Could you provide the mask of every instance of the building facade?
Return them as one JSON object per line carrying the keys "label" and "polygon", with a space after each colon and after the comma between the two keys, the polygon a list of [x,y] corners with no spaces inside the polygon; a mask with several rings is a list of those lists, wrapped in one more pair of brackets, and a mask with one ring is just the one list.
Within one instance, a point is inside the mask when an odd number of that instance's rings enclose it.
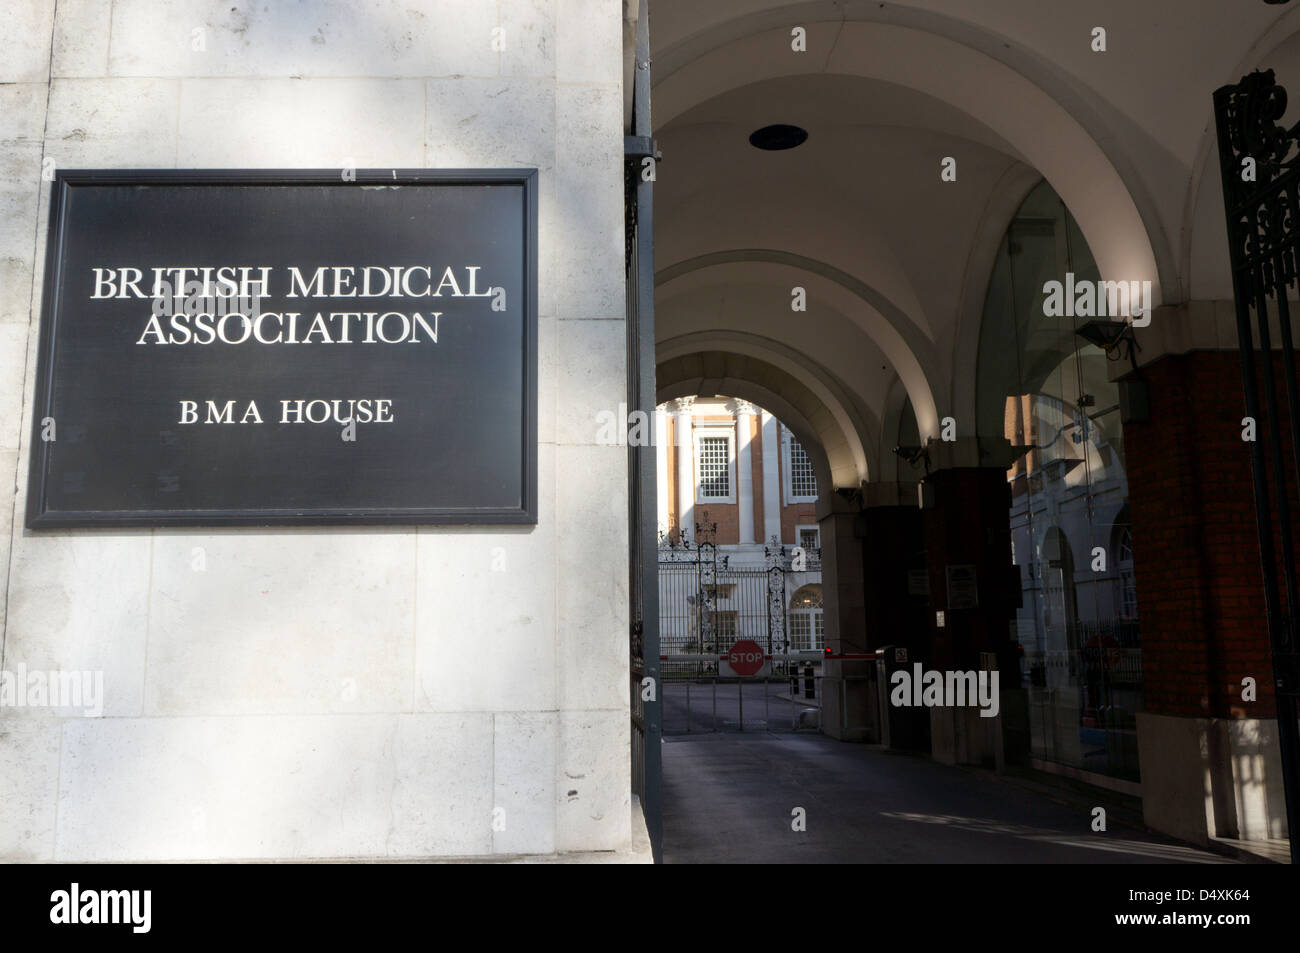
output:
{"label": "building facade", "polygon": [[[3,507],[4,670],[102,673],[101,716],[31,704],[0,710],[0,858],[23,861],[213,860],[535,855],[636,857],[629,776],[626,492],[624,452],[598,444],[595,414],[619,402],[625,389],[622,130],[625,15],[620,0],[546,0],[501,4],[462,0],[410,3],[58,2],[9,3],[0,37],[0,160],[3,164],[0,276],[0,464],[14,504]],[[56,169],[239,169],[538,169],[538,521],[529,527],[419,526],[37,530],[23,527],[51,186]],[[106,247],[106,265],[133,265]]]}
{"label": "building facade", "polygon": [[770,414],[747,401],[686,397],[661,405],[656,411],[668,419],[659,425],[664,438],[658,445],[657,523],[663,538],[699,535],[696,526],[717,524],[714,541],[746,559],[767,546],[800,546],[810,550],[820,549],[814,508],[819,495],[812,460],[793,433]]}
{"label": "building facade", "polygon": [[[702,652],[724,654],[738,640],[755,640],[768,655],[820,651],[824,648],[824,616],[821,583],[820,536],[814,507],[819,494],[811,460],[796,436],[770,413],[743,399],[683,397],[657,407],[657,518],[660,562],[659,607],[661,652],[666,656]],[[709,591],[701,591],[697,567],[701,560],[711,561]],[[723,675],[733,674],[724,660],[716,670]]]}
{"label": "building facade", "polygon": [[[647,596],[646,576],[685,541],[759,574],[780,559],[784,646],[828,650],[821,670],[826,732],[847,741],[880,741],[876,651],[890,646],[935,669],[1002,673],[1000,715],[943,705],[929,710],[928,754],[944,763],[1029,766],[1140,796],[1148,826],[1192,843],[1279,841],[1289,836],[1279,737],[1293,696],[1275,677],[1255,533],[1252,426],[1289,430],[1286,419],[1248,421],[1213,108],[1214,91],[1259,69],[1300,90],[1300,4],[1203,0],[791,2],[787,0],[378,0],[253,3],[237,0],[21,0],[6,6],[0,61],[0,479],[14,494],[0,512],[5,687],[0,710],[0,858],[19,862],[536,856],[645,859],[646,775],[654,775],[656,648],[677,644],[706,653],[753,632],[732,594],[714,590],[710,627],[690,629],[691,605]],[[535,524],[24,526],[47,422],[69,443],[94,422],[42,419],[42,324],[53,311],[51,199],[61,170],[312,170],[342,177],[355,170],[518,170],[536,177],[536,361],[523,374],[537,411]],[[68,706],[16,691],[19,673],[87,673],[103,680],[94,705]],[[624,414],[656,414],[654,447],[604,438],[602,420]],[[1257,111],[1264,143],[1293,143],[1294,117],[1275,90]],[[441,410],[466,414],[502,395],[486,373]],[[1276,405],[1295,356],[1275,333],[1256,361],[1277,371]],[[114,400],[105,412],[124,427],[139,408]],[[96,250],[111,268],[132,265],[115,245]],[[1099,303],[1120,286],[1139,289],[1120,307]],[[177,223],[239,244],[207,220]],[[303,232],[328,235],[330,222],[311,217]],[[1272,492],[1295,493],[1282,465]]]}

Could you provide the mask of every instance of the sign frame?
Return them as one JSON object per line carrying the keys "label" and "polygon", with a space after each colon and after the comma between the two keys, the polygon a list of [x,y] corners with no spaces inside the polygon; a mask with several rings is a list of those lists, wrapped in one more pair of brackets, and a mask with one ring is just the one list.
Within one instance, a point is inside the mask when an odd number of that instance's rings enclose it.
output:
{"label": "sign frame", "polygon": [[[32,405],[25,526],[32,530],[83,528],[288,526],[447,525],[534,525],[538,524],[538,169],[534,168],[471,169],[370,169],[349,170],[346,180],[342,169],[57,169],[51,187],[34,396]],[[48,511],[46,501],[51,459],[50,444],[42,439],[42,422],[52,410],[55,378],[54,356],[68,225],[68,191],[81,186],[120,186],[125,185],[160,186],[328,186],[353,189],[366,186],[517,185],[523,190],[523,320],[520,507],[403,507],[357,506],[275,509],[133,509]]]}

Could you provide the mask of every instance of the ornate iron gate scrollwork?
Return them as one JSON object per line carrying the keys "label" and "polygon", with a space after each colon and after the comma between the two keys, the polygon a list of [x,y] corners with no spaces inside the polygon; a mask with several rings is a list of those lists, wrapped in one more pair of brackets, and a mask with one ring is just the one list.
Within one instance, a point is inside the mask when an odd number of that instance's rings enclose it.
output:
{"label": "ornate iron gate scrollwork", "polygon": [[786,619],[786,571],[782,565],[770,565],[767,574],[768,614],[768,640],[767,651],[769,655],[789,653],[790,647],[787,634]]}
{"label": "ornate iron gate scrollwork", "polygon": [[[1300,125],[1288,130],[1276,124],[1286,111],[1287,95],[1271,71],[1250,73],[1237,84],[1217,89],[1214,101],[1246,411],[1257,423],[1257,437],[1250,445],[1258,537],[1273,670],[1292,862],[1300,862],[1300,729],[1297,725],[1297,697],[1300,693],[1300,656],[1297,652],[1297,623],[1300,618],[1300,584],[1297,579],[1289,484],[1300,475],[1300,406],[1288,292],[1297,280],[1297,247],[1300,231]],[[1277,391],[1270,323],[1270,309],[1278,321],[1288,420],[1283,418]],[[1291,460],[1285,452],[1283,428],[1289,427]],[[1266,416],[1260,413],[1260,377]],[[1256,331],[1260,356],[1257,374]],[[1263,439],[1267,430],[1268,459]]]}

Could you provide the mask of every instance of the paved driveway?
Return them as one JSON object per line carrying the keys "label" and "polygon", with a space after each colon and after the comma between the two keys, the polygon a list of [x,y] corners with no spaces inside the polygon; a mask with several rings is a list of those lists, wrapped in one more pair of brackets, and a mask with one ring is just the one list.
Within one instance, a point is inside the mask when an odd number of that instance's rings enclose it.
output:
{"label": "paved driveway", "polygon": [[[1091,804],[1085,795],[1045,793],[1032,784],[1000,778],[990,772],[945,766],[920,757],[891,753],[814,734],[771,734],[758,732],[666,737],[664,744],[664,858],[666,863],[837,862],[894,863],[1221,863],[1226,859],[1147,833],[1116,818],[1126,810],[1114,804],[1108,812],[1108,832],[1091,831]],[[807,831],[792,831],[795,808],[803,808]]]}

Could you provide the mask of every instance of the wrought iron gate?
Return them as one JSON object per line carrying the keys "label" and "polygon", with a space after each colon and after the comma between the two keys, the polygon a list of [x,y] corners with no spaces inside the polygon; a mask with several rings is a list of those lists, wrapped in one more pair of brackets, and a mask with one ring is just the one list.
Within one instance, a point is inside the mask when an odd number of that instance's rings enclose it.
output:
{"label": "wrought iron gate", "polygon": [[[628,443],[630,644],[631,771],[632,793],[639,798],[656,863],[661,860],[662,837],[658,599],[656,552],[657,544],[655,447]],[[650,127],[650,76],[647,0],[640,0],[636,37],[632,135],[625,137],[625,201],[627,292],[627,405],[630,411],[642,411],[652,420],[656,405],[654,310],[653,221],[652,188],[657,154]]]}
{"label": "wrought iron gate", "polygon": [[[790,597],[805,584],[819,580],[820,565],[818,552],[766,547],[758,559],[743,553],[722,553],[706,533],[702,540],[697,526],[697,541],[683,540],[663,541],[658,552],[658,601],[660,617],[661,723],[665,735],[721,731],[820,731],[822,653],[819,604],[797,614],[803,625],[791,626]],[[761,666],[753,673],[733,669],[729,653],[739,643],[756,643],[762,655]]]}
{"label": "wrought iron gate", "polygon": [[[1240,83],[1216,90],[1214,104],[1233,280],[1246,412],[1257,424],[1257,438],[1250,443],[1257,525],[1268,629],[1271,642],[1279,736],[1292,863],[1300,862],[1300,728],[1297,723],[1297,697],[1300,693],[1300,656],[1296,647],[1300,607],[1291,507],[1291,489],[1300,473],[1300,406],[1288,294],[1297,285],[1300,217],[1300,125],[1288,130],[1276,124],[1286,111],[1287,96],[1270,71],[1247,74]],[[1274,362],[1283,370],[1287,415],[1282,416]],[[1275,357],[1271,338],[1270,317],[1276,322],[1282,350]],[[1265,413],[1261,413],[1254,330],[1258,330],[1258,359]]]}

